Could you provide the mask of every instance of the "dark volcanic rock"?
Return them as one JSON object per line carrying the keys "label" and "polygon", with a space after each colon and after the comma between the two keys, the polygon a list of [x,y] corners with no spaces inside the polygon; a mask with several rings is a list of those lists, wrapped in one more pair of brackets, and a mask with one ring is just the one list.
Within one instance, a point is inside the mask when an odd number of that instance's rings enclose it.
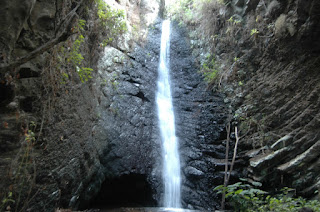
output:
{"label": "dark volcanic rock", "polygon": [[[163,192],[162,177],[162,149],[158,126],[158,120],[156,112],[155,98],[158,63],[160,48],[161,24],[160,19],[149,33],[148,41],[143,48],[136,46],[135,50],[127,55],[117,49],[110,47],[106,48],[104,56],[100,63],[98,84],[100,84],[101,107],[99,111],[101,119],[96,129],[98,140],[105,139],[106,146],[102,151],[100,159],[105,179],[96,204],[100,204],[104,196],[109,196],[107,185],[122,182],[122,179],[132,180],[136,179],[138,184],[147,184],[145,192],[153,197],[147,201],[138,203],[147,206],[161,205]],[[206,91],[206,86],[197,70],[189,48],[185,32],[174,25],[172,32],[170,63],[171,69],[172,91],[176,120],[176,131],[180,146],[182,177],[182,195],[183,207],[193,209],[207,209],[212,210],[217,207],[212,189],[221,182],[212,181],[217,178],[214,173],[216,163],[215,154],[207,154],[215,151],[218,156],[223,154],[224,148],[216,148],[214,144],[220,137],[224,125],[225,113],[222,98],[218,95]],[[116,64],[111,65],[114,58],[123,58]],[[119,185],[119,189],[125,189]]]}
{"label": "dark volcanic rock", "polygon": [[[213,159],[219,155],[224,156],[224,147],[219,154],[219,149],[212,149],[211,145],[216,142],[219,143],[219,139],[224,128],[224,123],[226,119],[226,112],[222,97],[217,94],[207,91],[205,83],[195,64],[195,60],[191,53],[186,33],[175,24],[173,24],[171,40],[170,59],[173,101],[174,105],[176,126],[176,133],[179,140],[182,168],[184,174],[182,183],[183,185],[182,198],[184,206],[193,209],[213,210],[218,205],[217,200],[215,195],[212,191],[216,185],[222,184],[222,181],[214,182],[215,176]],[[212,151],[214,154],[206,154]]]}
{"label": "dark volcanic rock", "polygon": [[32,1],[26,0],[22,1],[14,0],[4,0],[0,2],[0,26],[1,30],[0,35],[0,50],[2,54],[9,56],[14,47],[15,43],[19,37],[20,33],[23,28],[23,26],[26,22],[29,17],[32,10],[35,4],[36,0],[30,0]]}
{"label": "dark volcanic rock", "polygon": [[[99,74],[96,67],[99,56],[102,28],[97,29],[96,10],[94,1],[80,1],[82,2],[72,23],[76,25],[78,19],[86,20],[84,36],[86,41],[81,44],[80,52],[84,58],[83,65],[94,69],[92,77],[88,82],[82,83],[69,61],[59,57],[63,44],[69,50],[77,36],[71,36],[68,41],[53,48],[9,73],[0,72],[0,177],[0,200],[4,199],[8,193],[10,185],[15,200],[21,195],[21,201],[15,205],[10,202],[12,210],[31,211],[54,211],[56,207],[73,208],[86,208],[91,201],[110,184],[114,184],[122,188],[123,179],[133,182],[137,179],[137,184],[130,189],[138,187],[140,192],[148,195],[145,205],[153,206],[158,197],[153,195],[162,174],[154,172],[155,156],[161,157],[157,137],[152,135],[156,129],[154,125],[154,97],[157,66],[157,57],[160,45],[160,31],[158,26],[151,32],[149,41],[142,38],[135,50],[130,49],[135,41],[127,34],[123,36],[124,42],[119,43],[118,50],[110,47],[114,56],[105,63]],[[0,3],[0,64],[28,54],[54,37],[58,30],[70,30],[63,20],[71,10],[75,8],[77,2],[69,0],[63,1],[50,0],[46,1],[4,1]],[[145,24],[139,17],[152,17],[157,15],[157,1],[146,1],[123,1],[114,3],[131,11],[129,24],[141,25],[141,34],[146,33]],[[26,137],[33,134],[35,139],[30,156],[26,153]],[[18,167],[25,167],[29,170],[22,170],[25,178],[16,179]],[[70,77],[62,83],[62,72]],[[19,183],[28,184],[21,189]],[[154,185],[151,191],[150,184]],[[148,24],[153,21],[148,19]],[[145,50],[142,46],[148,46]]]}
{"label": "dark volcanic rock", "polygon": [[[29,183],[22,196],[25,200],[17,206],[17,210],[25,204],[25,209],[31,211],[52,211],[57,207],[71,208],[75,209],[104,204],[115,206],[154,206],[162,204],[163,185],[162,180],[162,148],[159,133],[155,102],[156,82],[160,48],[161,21],[159,18],[149,30],[147,39],[141,38],[138,44],[132,41],[131,46],[122,43],[117,47],[106,47],[98,68],[93,72],[93,79],[81,84],[74,70],[59,69],[57,49],[45,53],[15,70],[15,76],[1,76],[0,115],[0,153],[0,175],[9,177],[7,170],[12,166],[20,167],[14,161],[26,161],[31,168],[26,178]],[[175,25],[173,29],[171,45],[171,67],[172,91],[176,117],[177,133],[180,145],[182,168],[182,198],[183,206],[191,209],[214,209],[217,204],[211,188],[220,183],[221,175],[214,175],[215,168],[220,171],[222,157],[224,149],[220,142],[225,118],[222,98],[218,95],[208,92],[201,76],[197,71],[186,37],[186,33]],[[5,1],[0,2],[1,17],[0,50],[9,55],[1,55],[0,62],[4,58],[19,57],[29,53],[54,37],[54,29],[65,15],[62,6],[73,7],[72,3],[63,6],[61,1],[19,1]],[[34,130],[35,140],[31,160],[21,160],[19,152],[23,155],[28,130]],[[6,179],[0,182],[0,199],[5,196],[12,179]],[[129,15],[133,18],[146,15],[140,14],[139,1],[127,1],[137,13]],[[90,49],[90,56],[97,57],[99,49],[91,50],[92,46],[89,38],[84,45],[84,49]],[[142,1],[142,7],[154,14],[152,1]],[[69,81],[61,82],[63,71],[68,71]],[[88,29],[95,22],[87,17]],[[83,8],[93,1],[83,1]],[[96,59],[88,59],[88,63],[95,63]],[[123,196],[123,201],[111,202]],[[82,55],[87,59],[88,52]],[[31,192],[28,200],[29,188]]]}
{"label": "dark volcanic rock", "polygon": [[[99,74],[97,82],[100,86],[99,90],[101,98],[101,106],[99,110],[100,121],[96,128],[98,141],[105,140],[106,146],[102,151],[100,158],[101,163],[105,180],[104,186],[98,195],[99,199],[103,199],[103,195],[108,196],[108,184],[118,183],[125,179],[134,183],[146,185],[146,190],[139,193],[148,193],[149,197],[143,202],[137,200],[134,204],[140,204],[140,206],[154,206],[160,198],[161,188],[161,159],[161,144],[158,138],[157,115],[155,105],[155,97],[159,51],[160,51],[161,22],[158,20],[153,29],[149,31],[148,39],[144,47],[136,45],[134,51],[126,54],[112,47],[107,47],[99,66]],[[118,200],[118,206],[123,206],[132,202],[137,195],[133,195],[128,199]],[[119,189],[125,191],[126,187],[119,185]],[[118,63],[113,63],[116,57]]]}

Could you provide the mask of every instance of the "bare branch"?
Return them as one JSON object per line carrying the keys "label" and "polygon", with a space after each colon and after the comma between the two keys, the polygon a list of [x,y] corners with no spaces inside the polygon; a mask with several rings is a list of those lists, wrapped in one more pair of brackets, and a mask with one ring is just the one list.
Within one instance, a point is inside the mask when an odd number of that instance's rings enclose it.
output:
{"label": "bare branch", "polygon": [[[227,141],[226,145],[225,162],[225,170],[224,183],[224,187],[227,187],[228,183],[228,158],[229,150],[230,134],[230,122],[229,122],[226,128],[227,132]],[[224,210],[225,208],[225,199],[226,191],[227,190],[223,189],[222,196],[221,205],[221,209]]]}
{"label": "bare branch", "polygon": [[227,183],[228,184],[229,182],[231,173],[233,170],[234,165],[237,152],[237,148],[239,140],[237,127],[235,127],[235,131],[236,141],[234,149],[233,158],[231,164],[231,165],[228,176]]}

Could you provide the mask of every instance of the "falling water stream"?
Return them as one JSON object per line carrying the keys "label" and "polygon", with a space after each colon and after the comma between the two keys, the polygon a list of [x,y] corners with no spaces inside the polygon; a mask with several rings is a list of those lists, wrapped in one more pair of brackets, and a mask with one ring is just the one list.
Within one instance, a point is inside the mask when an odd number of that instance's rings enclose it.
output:
{"label": "falling water stream", "polygon": [[181,208],[180,191],[180,162],[178,150],[178,140],[175,134],[175,124],[171,93],[170,84],[169,74],[170,68],[169,69],[170,36],[170,20],[165,20],[162,24],[161,49],[160,54],[160,58],[158,70],[158,87],[156,100],[158,109],[158,115],[161,135],[163,148],[163,166],[164,194],[164,207],[171,208]]}

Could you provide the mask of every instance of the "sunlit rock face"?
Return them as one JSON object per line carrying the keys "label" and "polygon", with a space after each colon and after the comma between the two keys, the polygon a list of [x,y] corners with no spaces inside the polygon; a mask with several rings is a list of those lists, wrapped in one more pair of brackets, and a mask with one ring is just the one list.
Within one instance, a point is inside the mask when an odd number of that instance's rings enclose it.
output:
{"label": "sunlit rock face", "polygon": [[[156,76],[158,53],[153,51],[147,45],[143,48],[136,46],[135,51],[127,55],[118,50],[111,47],[105,48],[105,61],[102,60],[99,67],[99,80],[101,96],[101,107],[99,111],[101,119],[99,126],[97,126],[99,132],[105,135],[104,142],[108,145],[100,157],[105,170],[105,174],[107,178],[112,178],[129,173],[145,174],[150,184],[157,175],[152,175],[153,168],[160,156],[161,148],[157,138],[157,131],[155,107],[155,100]],[[158,34],[153,42],[159,41]],[[114,65],[109,66],[110,63]]]}

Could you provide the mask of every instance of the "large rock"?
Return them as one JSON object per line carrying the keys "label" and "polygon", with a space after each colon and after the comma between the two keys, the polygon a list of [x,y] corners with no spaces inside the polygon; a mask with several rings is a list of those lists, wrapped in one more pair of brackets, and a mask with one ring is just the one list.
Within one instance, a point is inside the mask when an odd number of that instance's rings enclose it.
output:
{"label": "large rock", "polygon": [[6,56],[4,57],[9,57],[22,30],[26,22],[30,15],[35,4],[36,0],[4,0],[0,2],[0,26],[1,30],[0,35],[0,52]]}

